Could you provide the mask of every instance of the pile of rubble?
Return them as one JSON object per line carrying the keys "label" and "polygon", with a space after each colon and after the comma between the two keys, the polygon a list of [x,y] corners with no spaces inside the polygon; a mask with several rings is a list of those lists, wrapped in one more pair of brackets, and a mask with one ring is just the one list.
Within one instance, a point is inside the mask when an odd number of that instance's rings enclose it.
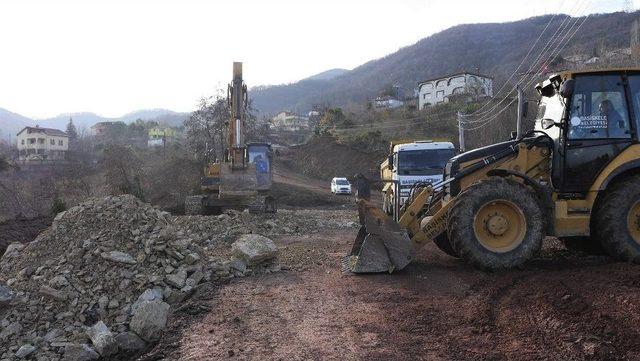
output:
{"label": "pile of rubble", "polygon": [[[254,273],[279,271],[280,267],[273,261],[278,249],[269,238],[251,233],[251,226],[236,232],[234,223],[222,216],[205,218],[175,217],[141,202],[130,195],[91,200],[58,215],[50,227],[27,245],[11,244],[0,261],[0,361],[21,358],[44,360],[89,360],[137,353],[160,337],[172,309],[192,294],[203,282],[221,280]],[[219,257],[212,253],[216,241],[235,235],[234,244],[228,243],[229,253]],[[240,221],[248,215],[233,213],[224,216]]]}

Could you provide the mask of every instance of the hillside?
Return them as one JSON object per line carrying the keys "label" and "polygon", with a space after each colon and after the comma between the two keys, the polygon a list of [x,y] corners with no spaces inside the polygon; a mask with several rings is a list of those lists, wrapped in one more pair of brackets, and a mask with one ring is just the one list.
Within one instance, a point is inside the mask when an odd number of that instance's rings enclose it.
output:
{"label": "hillside", "polygon": [[[412,95],[418,81],[464,70],[475,71],[494,77],[499,85],[518,65],[552,17],[548,15],[507,23],[473,24],[456,26],[430,36],[410,46],[402,48],[393,54],[366,63],[333,79],[308,78],[293,84],[257,87],[250,90],[254,105],[264,116],[282,110],[301,112],[309,111],[313,105],[327,103],[338,106],[343,106],[351,102],[361,103],[377,95],[380,90],[391,84],[399,84],[406,95]],[[629,32],[632,21],[638,17],[639,13],[618,13],[592,15],[582,28],[560,55],[565,56],[576,54],[598,55],[603,48],[612,49],[629,46]],[[545,44],[568,16],[559,14],[553,20],[539,44]]]}
{"label": "hillside", "polygon": [[181,113],[163,109],[138,110],[116,118],[103,117],[94,113],[86,112],[61,114],[52,118],[40,119],[32,119],[9,111],[5,109],[0,108],[0,139],[7,139],[9,136],[14,137],[19,130],[28,125],[41,125],[39,126],[65,130],[70,117],[78,129],[89,128],[96,123],[104,121],[121,121],[129,123],[139,119],[147,121],[155,121],[172,126],[181,126],[185,120],[189,117],[189,113]]}

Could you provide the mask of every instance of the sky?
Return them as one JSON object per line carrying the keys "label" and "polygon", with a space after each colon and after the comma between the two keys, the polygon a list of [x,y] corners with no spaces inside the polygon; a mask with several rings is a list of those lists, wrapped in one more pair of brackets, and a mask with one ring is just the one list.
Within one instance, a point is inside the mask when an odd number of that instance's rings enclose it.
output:
{"label": "sky", "polygon": [[0,107],[29,117],[44,118],[64,113],[87,111],[110,117],[116,117],[138,109],[166,108],[178,111],[193,111],[201,97],[211,95],[231,81],[233,61],[243,61],[245,82],[250,86],[289,83],[332,68],[352,69],[365,62],[384,56],[437,32],[458,24],[515,21],[533,16],[560,12],[575,15],[597,12],[610,12],[640,7],[640,0],[342,0],[21,0],[0,0]]}

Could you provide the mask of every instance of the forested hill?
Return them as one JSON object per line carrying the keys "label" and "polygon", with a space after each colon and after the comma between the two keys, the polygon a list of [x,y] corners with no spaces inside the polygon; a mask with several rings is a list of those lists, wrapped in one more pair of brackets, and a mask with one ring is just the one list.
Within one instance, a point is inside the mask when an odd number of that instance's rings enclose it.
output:
{"label": "forested hill", "polygon": [[[310,110],[314,104],[330,104],[336,106],[343,106],[350,102],[361,103],[373,97],[392,84],[399,84],[406,95],[412,94],[418,81],[464,70],[477,71],[493,77],[499,85],[513,72],[545,27],[553,19],[539,43],[541,49],[569,16],[565,15],[548,15],[507,23],[469,24],[456,26],[430,36],[385,57],[370,61],[350,71],[343,72],[335,77],[327,79],[308,78],[292,84],[252,88],[250,94],[254,106],[264,116],[283,110],[302,112]],[[629,46],[631,23],[640,13],[616,13],[591,15],[560,55],[565,56],[580,54],[595,56],[608,49],[615,49]],[[572,24],[574,20],[570,19],[563,24]]]}

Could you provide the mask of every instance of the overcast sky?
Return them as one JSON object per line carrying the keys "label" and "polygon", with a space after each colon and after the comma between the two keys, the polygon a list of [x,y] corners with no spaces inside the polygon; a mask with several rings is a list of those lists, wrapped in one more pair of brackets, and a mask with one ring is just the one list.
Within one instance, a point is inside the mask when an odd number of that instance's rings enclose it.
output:
{"label": "overcast sky", "polygon": [[[210,95],[230,81],[233,61],[244,61],[245,82],[250,86],[292,82],[331,68],[353,68],[367,61],[383,56],[455,24],[511,21],[558,11],[575,15],[585,12],[610,12],[623,9],[628,2],[623,0],[281,0],[219,0],[215,1],[177,0],[106,0],[102,1],[82,0],[0,0],[0,107],[28,116],[40,118],[70,112],[90,111],[106,116],[118,116],[137,109],[167,108],[179,111],[192,111],[201,96]],[[639,7],[640,0],[632,0],[632,6]]]}

